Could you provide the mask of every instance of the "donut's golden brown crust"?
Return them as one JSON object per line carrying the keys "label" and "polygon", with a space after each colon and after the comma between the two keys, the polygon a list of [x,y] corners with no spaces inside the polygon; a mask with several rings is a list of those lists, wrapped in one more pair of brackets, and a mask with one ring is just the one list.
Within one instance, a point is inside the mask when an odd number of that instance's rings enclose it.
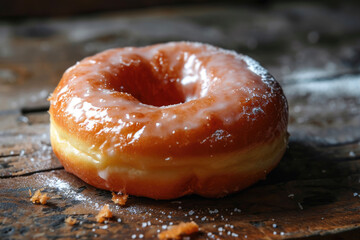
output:
{"label": "donut's golden brown crust", "polygon": [[129,48],[109,50],[84,60],[66,71],[58,86],[51,97],[51,140],[54,151],[66,169],[90,184],[103,189],[159,199],[170,199],[193,193],[209,197],[220,197],[244,188],[265,177],[267,173],[276,166],[285,151],[287,140],[287,123],[288,113],[286,100],[279,85],[269,74],[250,58],[207,45],[182,42],[156,45],[143,48]]}
{"label": "donut's golden brown crust", "polygon": [[195,233],[199,231],[199,226],[193,221],[185,223],[183,222],[180,223],[180,224],[172,226],[167,230],[164,231],[157,235],[160,240],[176,239],[180,239],[185,235],[190,235]]}

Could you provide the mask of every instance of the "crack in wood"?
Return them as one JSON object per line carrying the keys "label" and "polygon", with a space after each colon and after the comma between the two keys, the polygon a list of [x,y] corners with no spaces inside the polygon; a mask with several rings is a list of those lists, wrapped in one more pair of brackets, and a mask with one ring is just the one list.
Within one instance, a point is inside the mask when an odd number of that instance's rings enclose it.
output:
{"label": "crack in wood", "polygon": [[0,176],[0,179],[5,179],[21,177],[31,176],[31,175],[39,173],[44,173],[54,171],[60,170],[64,170],[64,167],[58,167],[54,168],[44,169],[41,170],[29,172],[22,174],[16,175]]}
{"label": "crack in wood", "polygon": [[25,107],[21,109],[21,114],[24,115],[32,113],[39,113],[46,112],[48,111],[50,106],[49,105],[47,106],[31,107],[31,108],[29,107]]}
{"label": "crack in wood", "polygon": [[14,153],[16,154],[12,154],[0,155],[0,160],[2,158],[13,157],[20,156],[20,153]]}

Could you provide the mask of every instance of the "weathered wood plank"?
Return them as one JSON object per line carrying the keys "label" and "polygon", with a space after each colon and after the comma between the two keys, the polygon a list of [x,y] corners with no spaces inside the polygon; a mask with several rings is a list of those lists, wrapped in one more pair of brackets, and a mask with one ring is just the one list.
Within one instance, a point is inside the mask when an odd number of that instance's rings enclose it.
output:
{"label": "weathered wood plank", "polygon": [[[342,231],[358,227],[360,219],[359,208],[359,197],[353,195],[354,191],[360,191],[359,181],[347,181],[340,179],[298,180],[275,184],[261,184],[250,188],[242,192],[220,200],[212,199],[206,199],[194,196],[182,198],[175,201],[159,201],[143,198],[131,197],[125,207],[116,207],[111,201],[111,196],[109,192],[95,189],[65,171],[54,171],[29,176],[6,179],[0,179],[0,193],[2,214],[0,218],[3,228],[12,228],[12,234],[0,232],[2,237],[17,235],[27,237],[42,233],[49,238],[57,236],[65,238],[78,236],[82,238],[98,236],[115,239],[121,237],[128,239],[134,234],[152,237],[165,226],[169,226],[173,223],[193,220],[199,223],[202,230],[199,237],[215,235],[224,239],[232,239],[238,235],[243,238],[246,236],[250,239],[263,238],[270,236],[275,239],[280,238],[288,238]],[[29,200],[28,189],[34,190],[43,188],[52,198],[47,206],[33,205]],[[109,204],[116,217],[106,225],[96,223],[94,217],[103,204]],[[82,223],[73,227],[67,226],[63,220],[68,216],[72,216],[78,219]],[[121,224],[116,220],[121,218]]]}
{"label": "weathered wood plank", "polygon": [[[6,120],[11,122],[15,121],[16,127],[5,131],[0,131],[0,178],[19,176],[53,169],[61,169],[62,167],[54,155],[50,144],[49,135],[49,117],[47,113],[37,113],[35,114],[16,115],[8,116],[10,117]],[[21,117],[21,121],[17,120]]]}

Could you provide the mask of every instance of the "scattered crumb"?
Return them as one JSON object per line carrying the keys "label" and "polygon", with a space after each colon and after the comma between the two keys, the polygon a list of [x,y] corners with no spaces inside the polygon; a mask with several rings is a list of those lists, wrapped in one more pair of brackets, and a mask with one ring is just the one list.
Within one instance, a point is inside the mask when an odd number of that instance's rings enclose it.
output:
{"label": "scattered crumb", "polygon": [[104,205],[96,217],[97,222],[102,223],[107,219],[111,218],[112,217],[112,213],[109,208],[109,205],[107,204],[105,205]]}
{"label": "scattered crumb", "polygon": [[113,192],[112,193],[112,201],[116,204],[121,205],[119,206],[124,206],[126,204],[128,197],[128,195],[126,194],[117,194]]}
{"label": "scattered crumb", "polygon": [[194,221],[186,223],[182,222],[180,224],[172,226],[172,227],[167,230],[162,232],[159,235],[158,233],[158,237],[160,240],[173,239],[180,239],[182,235],[189,235],[193,233],[195,233],[199,231],[199,227]]}
{"label": "scattered crumb", "polygon": [[70,216],[69,217],[65,219],[65,221],[67,224],[72,226],[76,224],[77,222],[78,221]]}
{"label": "scattered crumb", "polygon": [[[49,198],[45,192],[45,194],[41,194],[40,190],[37,190],[34,194],[30,199],[30,201],[31,201],[35,204],[39,204],[39,203],[43,205],[45,205],[50,198],[50,196]],[[31,197],[31,190],[29,190],[29,193]]]}
{"label": "scattered crumb", "polygon": [[32,194],[31,189],[29,189],[29,195],[31,198]]}

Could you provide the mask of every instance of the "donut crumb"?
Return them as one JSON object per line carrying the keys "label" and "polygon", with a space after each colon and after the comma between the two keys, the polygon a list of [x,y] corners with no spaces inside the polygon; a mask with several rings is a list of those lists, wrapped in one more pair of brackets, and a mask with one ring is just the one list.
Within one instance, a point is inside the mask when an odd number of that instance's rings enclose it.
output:
{"label": "donut crumb", "polygon": [[40,190],[38,190],[34,193],[35,194],[31,196],[31,194],[31,190],[29,190],[30,197],[30,201],[35,204],[39,204],[39,203],[43,205],[45,205],[50,198],[51,197],[48,197],[46,193],[44,194],[42,194]]}
{"label": "donut crumb", "polygon": [[113,192],[112,193],[112,201],[116,204],[122,206],[124,206],[126,204],[128,197],[128,195],[126,194],[117,194]]}
{"label": "donut crumb", "polygon": [[69,217],[65,219],[65,221],[67,224],[72,226],[76,224],[77,222],[77,220],[76,219],[71,217],[70,215]]}
{"label": "donut crumb", "polygon": [[102,223],[107,219],[112,218],[112,213],[109,208],[109,205],[107,204],[103,206],[102,209],[101,209],[96,217],[97,222]]}
{"label": "donut crumb", "polygon": [[158,238],[161,240],[174,239],[179,239],[184,235],[190,235],[199,231],[199,226],[193,221],[185,223],[183,222],[180,223],[180,224],[172,226],[172,227],[167,230],[162,232],[158,234]]}

